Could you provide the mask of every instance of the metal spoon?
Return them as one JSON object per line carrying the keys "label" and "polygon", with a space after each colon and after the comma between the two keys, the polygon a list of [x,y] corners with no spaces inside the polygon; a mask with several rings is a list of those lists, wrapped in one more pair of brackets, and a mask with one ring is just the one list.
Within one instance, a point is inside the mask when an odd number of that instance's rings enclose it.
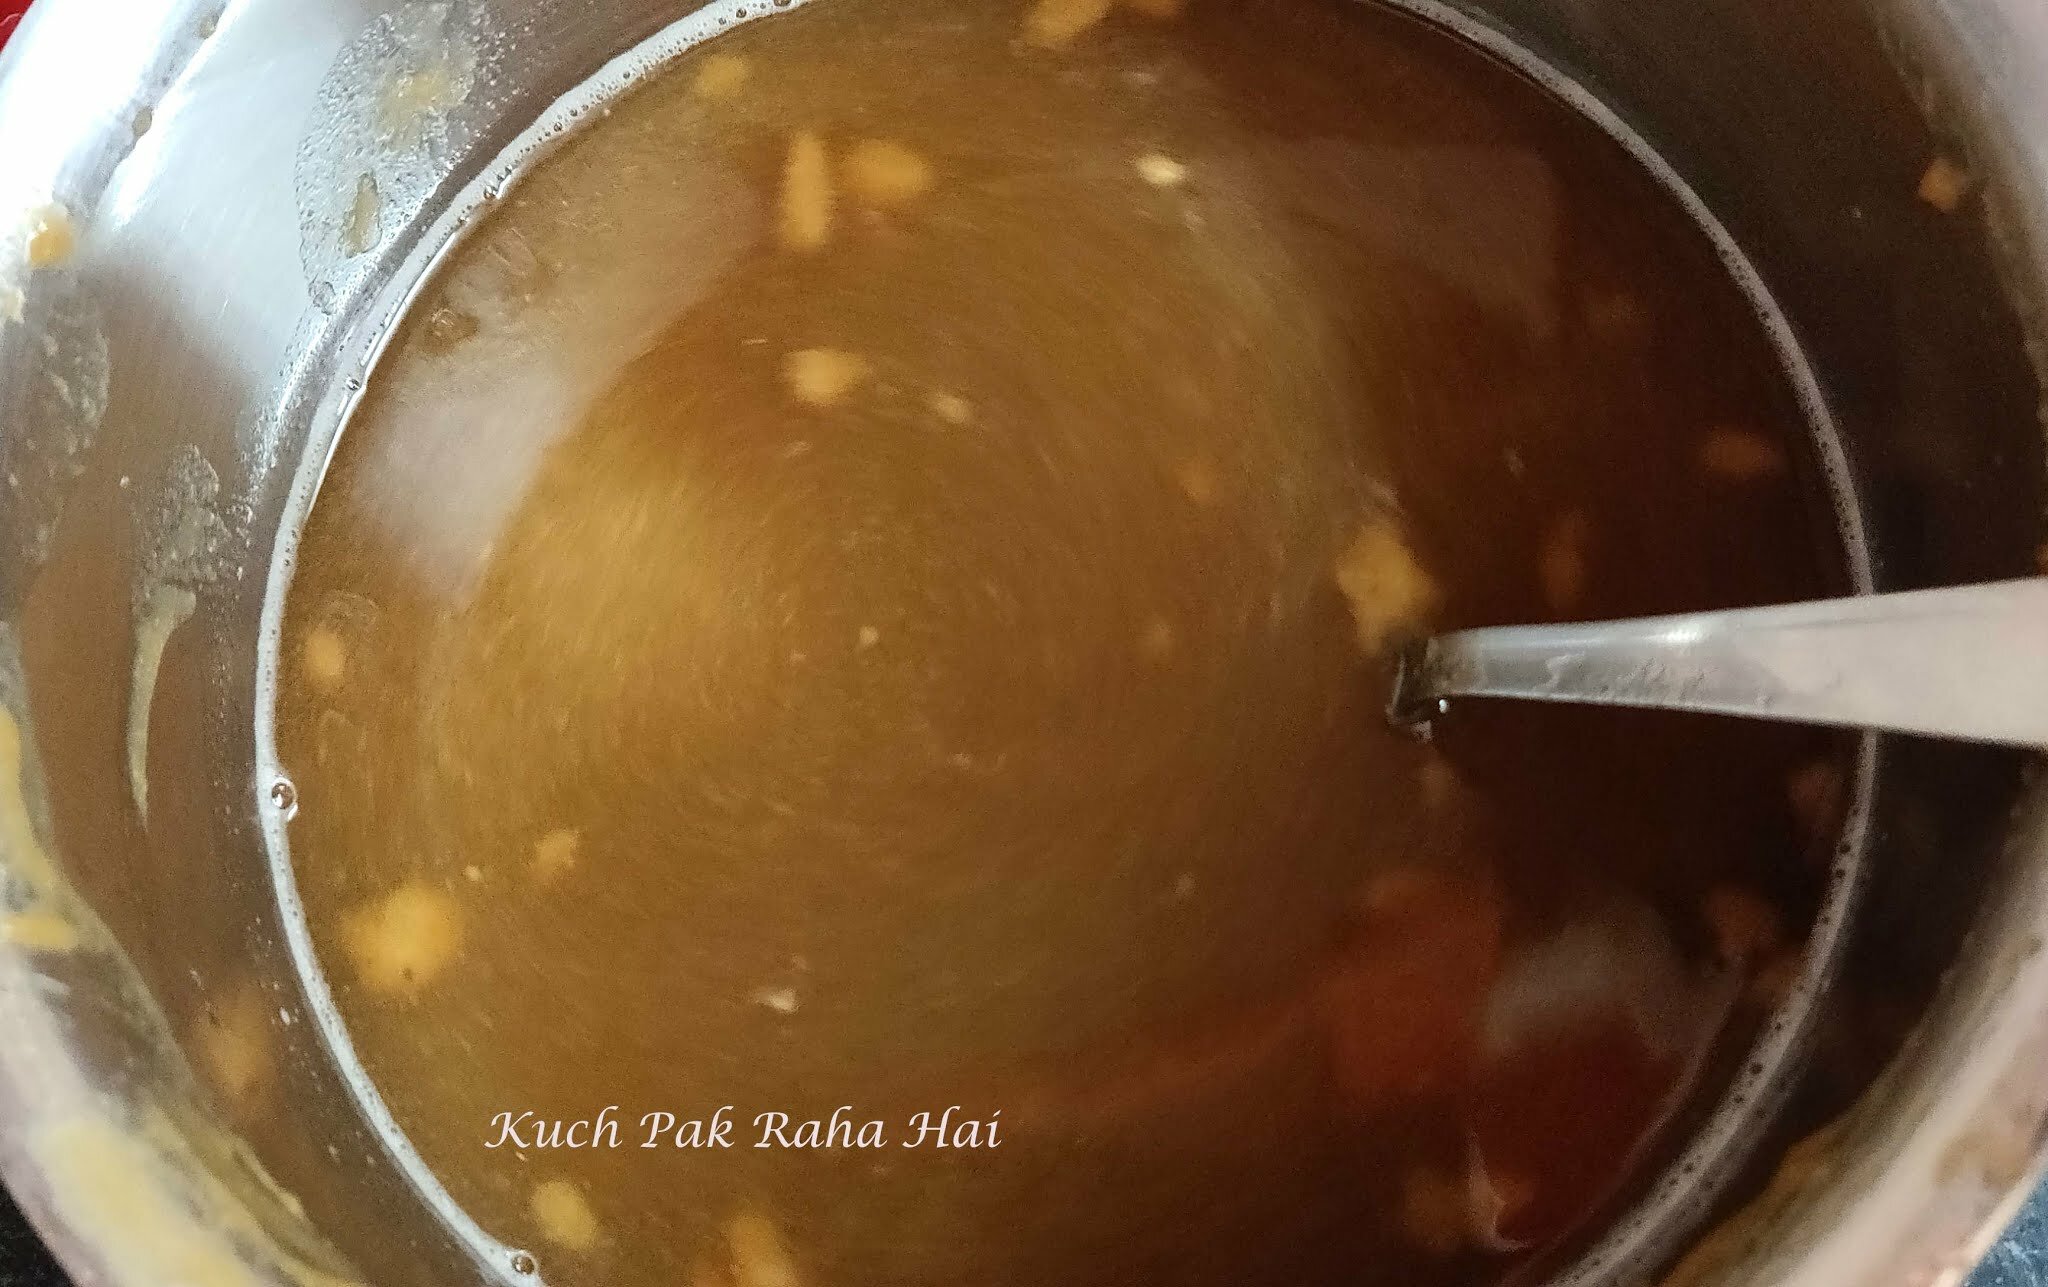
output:
{"label": "metal spoon", "polygon": [[1481,628],[1446,634],[1413,645],[1402,653],[1389,712],[1398,723],[1417,723],[1443,711],[1453,697],[1478,696],[1706,712],[1786,721],[1853,726],[1993,743],[2048,747],[2048,576],[2019,581],[1664,617],[1581,624]]}

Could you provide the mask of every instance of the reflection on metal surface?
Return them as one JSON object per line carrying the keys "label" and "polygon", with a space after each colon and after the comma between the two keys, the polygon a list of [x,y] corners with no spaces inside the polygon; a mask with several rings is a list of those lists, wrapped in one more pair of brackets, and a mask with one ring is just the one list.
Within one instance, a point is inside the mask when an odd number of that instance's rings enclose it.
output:
{"label": "reflection on metal surface", "polygon": [[1405,655],[1393,696],[1396,717],[1469,696],[1682,710],[1928,734],[2038,748],[2048,747],[2048,676],[2041,667],[2037,641],[2048,634],[2048,579],[2035,577],[2001,583],[1670,617],[1564,625],[1487,627],[1439,636]]}

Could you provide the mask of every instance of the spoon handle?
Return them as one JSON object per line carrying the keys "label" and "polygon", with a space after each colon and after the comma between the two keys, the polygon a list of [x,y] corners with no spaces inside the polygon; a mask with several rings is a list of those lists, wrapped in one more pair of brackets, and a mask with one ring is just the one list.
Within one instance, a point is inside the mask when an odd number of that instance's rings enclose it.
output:
{"label": "spoon handle", "polygon": [[1399,723],[1427,719],[1453,697],[1476,696],[1706,712],[1776,720],[1872,728],[1994,743],[2048,747],[2048,576],[2016,581],[1774,606],[1596,623],[1480,628],[1437,636],[1411,648],[1402,657],[1390,712]]}

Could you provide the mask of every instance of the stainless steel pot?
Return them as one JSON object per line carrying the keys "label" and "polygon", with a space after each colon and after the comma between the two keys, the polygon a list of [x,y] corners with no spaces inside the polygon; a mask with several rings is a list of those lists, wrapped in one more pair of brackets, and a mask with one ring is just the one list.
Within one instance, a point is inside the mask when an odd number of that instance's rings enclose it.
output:
{"label": "stainless steel pot", "polygon": [[[432,1283],[532,1279],[533,1259],[468,1224],[415,1167],[331,1043],[334,1016],[292,966],[296,908],[267,855],[292,796],[264,767],[259,684],[281,526],[401,300],[471,203],[487,200],[545,128],[742,6],[691,14],[644,0],[326,0],[41,1],[0,62],[0,884],[0,1172],[81,1283]],[[1468,0],[1410,8],[1539,65],[1633,130],[1724,224],[1786,319],[1843,441],[1877,589],[2044,573],[2042,380],[2048,337],[2048,7],[2035,0],[1827,0],[1787,7],[1733,0]],[[1852,933],[1797,1035],[1812,1057],[1746,1102],[1745,1142],[1770,1108],[1776,1125],[1715,1207],[1726,1158],[1689,1153],[1612,1236],[1561,1272],[1574,1281],[1638,1281],[1669,1269],[1680,1282],[1847,1284],[1946,1282],[1978,1256],[2039,1172],[2048,1111],[2048,795],[2034,762],[2010,753],[1900,740],[1875,747],[1871,823],[1842,860],[1864,872]],[[224,1079],[262,1076],[268,1111],[237,1119],[217,1091]]]}

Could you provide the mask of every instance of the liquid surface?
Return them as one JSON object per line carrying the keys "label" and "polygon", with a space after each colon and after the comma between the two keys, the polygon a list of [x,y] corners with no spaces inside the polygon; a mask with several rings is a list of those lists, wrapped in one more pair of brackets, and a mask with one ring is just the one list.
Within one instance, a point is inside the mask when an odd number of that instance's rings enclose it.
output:
{"label": "liquid surface", "polygon": [[[697,49],[558,151],[498,204],[414,309],[341,443],[305,534],[287,616],[278,746],[298,789],[292,854],[316,943],[361,1056],[413,1142],[475,1218],[562,1284],[1479,1283],[1557,1255],[1619,1201],[1720,1086],[1798,963],[1842,788],[1833,741],[1802,731],[1671,717],[1473,706],[1424,744],[1385,726],[1385,646],[1409,629],[1704,609],[1838,589],[1796,405],[1760,328],[1702,236],[1612,142],[1504,68],[1404,17],[1316,0],[936,5],[874,0],[778,14]],[[619,1147],[553,1147],[548,1132],[612,1106]],[[677,1147],[677,1132],[730,1104],[733,1148]],[[850,1129],[807,1149],[802,1124],[845,1105]]]}

